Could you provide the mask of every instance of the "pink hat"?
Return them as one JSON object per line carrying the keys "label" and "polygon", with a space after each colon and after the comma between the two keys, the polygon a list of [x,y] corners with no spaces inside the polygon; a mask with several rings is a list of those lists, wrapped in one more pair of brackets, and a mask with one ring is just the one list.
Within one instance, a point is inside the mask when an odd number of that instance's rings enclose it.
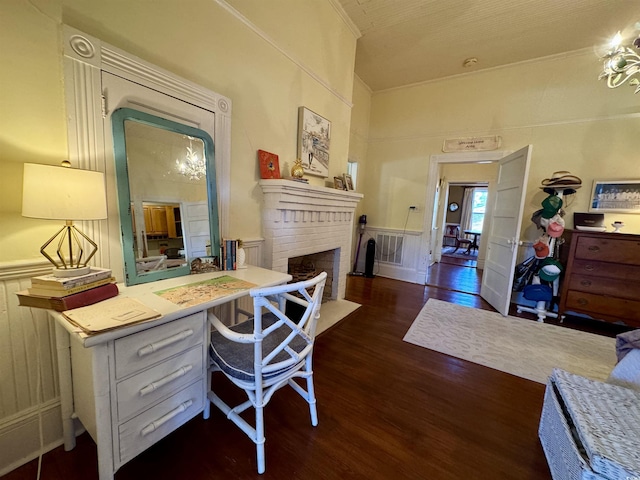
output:
{"label": "pink hat", "polygon": [[552,237],[556,238],[561,236],[564,230],[564,226],[559,223],[554,221],[554,222],[549,223],[549,224],[546,229],[547,232],[550,237]]}

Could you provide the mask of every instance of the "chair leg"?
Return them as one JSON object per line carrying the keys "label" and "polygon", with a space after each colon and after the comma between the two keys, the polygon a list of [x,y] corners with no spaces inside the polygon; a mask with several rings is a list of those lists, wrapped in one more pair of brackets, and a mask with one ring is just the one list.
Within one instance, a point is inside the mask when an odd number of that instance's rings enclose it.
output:
{"label": "chair leg", "polygon": [[264,473],[266,468],[265,461],[265,446],[264,425],[263,406],[255,406],[256,422],[256,439],[255,437],[257,460],[257,469],[259,474]]}
{"label": "chair leg", "polygon": [[318,424],[317,408],[313,382],[313,377],[312,375],[307,378],[307,383],[308,401],[310,410],[311,422],[313,426],[317,426]]}

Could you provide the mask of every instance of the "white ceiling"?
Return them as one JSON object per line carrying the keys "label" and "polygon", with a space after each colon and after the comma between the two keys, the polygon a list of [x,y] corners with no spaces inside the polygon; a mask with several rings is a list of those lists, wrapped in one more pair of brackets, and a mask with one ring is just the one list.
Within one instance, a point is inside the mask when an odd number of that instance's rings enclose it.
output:
{"label": "white ceiling", "polygon": [[[599,62],[595,52],[602,53],[602,48],[618,30],[626,30],[631,35],[636,21],[640,21],[640,0],[338,0],[362,35],[357,42],[355,73],[374,91],[386,89],[587,48],[594,49],[594,62]],[[472,57],[479,59],[476,65],[468,68],[463,67],[464,60]]]}

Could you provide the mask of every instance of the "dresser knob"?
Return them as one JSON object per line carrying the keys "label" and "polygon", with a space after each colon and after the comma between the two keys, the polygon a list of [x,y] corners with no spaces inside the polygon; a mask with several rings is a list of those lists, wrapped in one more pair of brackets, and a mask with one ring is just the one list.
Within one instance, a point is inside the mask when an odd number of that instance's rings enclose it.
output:
{"label": "dresser knob", "polygon": [[600,247],[594,245],[589,247],[588,248],[589,251],[593,251],[595,252],[600,250]]}
{"label": "dresser knob", "polygon": [[587,280],[583,280],[579,283],[583,286],[589,286],[593,283],[591,281]]}
{"label": "dresser knob", "polygon": [[586,306],[588,304],[588,300],[587,300],[584,298],[579,298],[577,301],[578,304],[582,306]]}

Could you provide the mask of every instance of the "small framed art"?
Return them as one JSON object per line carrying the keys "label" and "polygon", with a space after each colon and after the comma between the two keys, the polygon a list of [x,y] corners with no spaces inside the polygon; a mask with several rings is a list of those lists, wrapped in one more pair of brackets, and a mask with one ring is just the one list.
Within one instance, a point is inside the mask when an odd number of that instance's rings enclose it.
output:
{"label": "small framed art", "polygon": [[345,185],[342,177],[334,177],[334,188],[337,189],[341,190],[345,190]]}
{"label": "small framed art", "polygon": [[345,189],[346,190],[354,190],[353,180],[352,179],[351,175],[347,174],[343,174],[343,178]]}
{"label": "small framed art", "polygon": [[331,125],[330,121],[326,119],[305,107],[299,107],[299,113],[298,118],[299,126],[298,139],[298,158],[301,159],[305,174],[313,175],[328,178]]}
{"label": "small framed art", "polygon": [[278,155],[262,150],[258,150],[258,157],[260,170],[260,174],[262,179],[280,179],[281,177],[279,163],[279,159]]}
{"label": "small framed art", "polygon": [[594,180],[591,196],[590,212],[607,212],[630,213],[640,214],[640,180]]}

